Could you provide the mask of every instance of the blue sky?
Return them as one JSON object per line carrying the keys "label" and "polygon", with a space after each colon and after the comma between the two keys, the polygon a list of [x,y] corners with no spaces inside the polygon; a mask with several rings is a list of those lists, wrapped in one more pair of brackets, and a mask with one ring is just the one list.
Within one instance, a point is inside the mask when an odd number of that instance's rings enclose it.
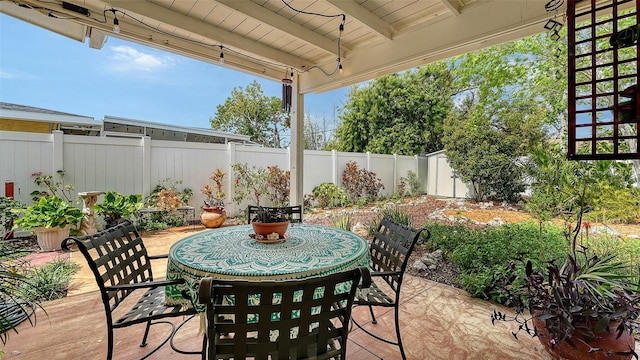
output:
{"label": "blue sky", "polygon": [[[217,105],[223,104],[235,86],[247,87],[254,79],[259,82],[267,96],[281,96],[281,84],[215,65],[111,37],[107,41],[101,50],[89,48],[88,42],[82,43],[0,13],[0,101],[37,107],[91,117],[101,121],[105,115],[177,125],[210,128],[209,119],[215,115]],[[335,107],[341,108],[346,101],[347,87],[324,93],[305,95],[305,111],[315,118],[333,119]]]}

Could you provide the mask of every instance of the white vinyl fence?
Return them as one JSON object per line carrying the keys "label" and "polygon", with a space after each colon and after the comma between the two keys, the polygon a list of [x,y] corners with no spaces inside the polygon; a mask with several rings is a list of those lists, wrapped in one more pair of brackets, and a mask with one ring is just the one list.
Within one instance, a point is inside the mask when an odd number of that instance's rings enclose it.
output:
{"label": "white vinyl fence", "polygon": [[[42,134],[0,131],[0,179],[6,185],[0,189],[0,196],[6,196],[9,186],[13,186],[15,198],[25,203],[30,203],[29,193],[38,189],[33,182],[34,173],[55,174],[59,170],[65,170],[65,182],[74,186],[74,192],[97,191],[117,191],[125,195],[137,193],[147,196],[155,186],[163,180],[182,181],[177,189],[190,188],[194,191],[189,205],[199,208],[204,198],[200,190],[208,181],[208,177],[219,167],[230,175],[225,182],[227,208],[232,215],[245,208],[247,204],[230,204],[234,194],[234,179],[231,164],[246,163],[264,168],[275,165],[284,170],[289,170],[289,151],[285,149],[274,149],[234,144],[213,144],[151,140],[147,137],[139,138],[94,137],[65,135],[58,131],[48,134]],[[436,163],[448,169],[430,171],[432,157],[385,155],[366,153],[346,153],[334,151],[305,151],[303,189],[305,194],[311,193],[313,188],[325,182],[341,185],[342,173],[347,162],[354,161],[362,168],[375,172],[384,184],[383,194],[389,195],[396,191],[397,185],[401,177],[406,177],[409,170],[417,173],[422,181],[422,191],[432,195],[438,195],[447,187],[439,182],[452,181],[442,174],[451,171],[446,161]],[[452,194],[463,198],[467,190],[456,184],[457,191]],[[438,174],[438,182],[432,184],[433,174]],[[453,196],[449,191],[443,196]]]}

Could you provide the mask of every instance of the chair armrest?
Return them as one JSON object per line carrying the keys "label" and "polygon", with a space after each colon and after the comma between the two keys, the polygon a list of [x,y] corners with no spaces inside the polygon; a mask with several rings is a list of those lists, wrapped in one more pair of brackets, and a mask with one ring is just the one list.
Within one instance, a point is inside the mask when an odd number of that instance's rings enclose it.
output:
{"label": "chair armrest", "polygon": [[403,273],[400,271],[384,271],[382,272],[371,272],[371,277],[378,276],[378,277],[385,276],[400,275]]}
{"label": "chair armrest", "polygon": [[159,255],[148,255],[148,258],[151,260],[161,259],[165,259],[168,258],[168,254],[163,254]]}
{"label": "chair armrest", "polygon": [[185,283],[185,279],[178,279],[174,280],[164,280],[149,282],[117,285],[105,287],[105,290],[110,291],[132,290],[146,288],[154,288],[163,286],[181,284]]}

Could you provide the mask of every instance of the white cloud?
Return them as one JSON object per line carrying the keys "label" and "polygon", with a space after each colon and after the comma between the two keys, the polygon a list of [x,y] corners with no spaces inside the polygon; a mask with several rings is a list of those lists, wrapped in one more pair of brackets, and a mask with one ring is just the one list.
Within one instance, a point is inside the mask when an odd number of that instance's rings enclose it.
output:
{"label": "white cloud", "polygon": [[21,71],[10,70],[8,71],[4,69],[0,69],[0,79],[7,80],[29,80],[36,79],[39,77],[37,76],[29,73],[25,73]]}
{"label": "white cloud", "polygon": [[109,48],[113,52],[109,57],[110,63],[110,67],[113,71],[122,72],[139,72],[141,71],[149,73],[171,67],[175,61],[169,56],[160,56],[150,53],[140,51],[130,46],[119,45]]}

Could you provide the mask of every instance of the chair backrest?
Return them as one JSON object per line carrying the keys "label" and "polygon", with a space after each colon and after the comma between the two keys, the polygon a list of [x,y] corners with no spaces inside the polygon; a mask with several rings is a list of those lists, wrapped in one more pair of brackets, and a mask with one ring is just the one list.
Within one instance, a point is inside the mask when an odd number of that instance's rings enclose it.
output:
{"label": "chair backrest", "polygon": [[297,359],[316,358],[319,354],[323,358],[345,358],[349,323],[351,316],[351,310],[357,286],[362,277],[364,283],[370,281],[368,269],[363,268],[328,275],[297,280],[273,281],[215,280],[211,278],[201,279],[199,294],[199,301],[206,305],[207,330],[209,359],[229,358],[242,359],[249,357],[257,359]]}
{"label": "chair backrest", "polygon": [[109,228],[95,234],[82,237],[71,237],[62,241],[62,248],[68,250],[71,245],[76,244],[88,263],[100,289],[107,314],[118,306],[132,291],[126,289],[110,290],[109,287],[150,281],[154,281],[151,266],[147,251],[140,235],[134,225],[127,220],[114,227]]}
{"label": "chair backrest", "polygon": [[371,262],[371,270],[374,272],[390,272],[390,274],[382,277],[392,288],[397,293],[402,281],[403,276],[410,256],[418,239],[420,238],[422,232],[426,231],[427,235],[422,237],[426,240],[431,236],[427,229],[415,229],[405,225],[398,223],[386,215],[382,220],[371,242],[370,248]]}
{"label": "chair backrest", "polygon": [[[302,206],[298,205],[296,206],[270,207],[261,207],[267,210],[283,210],[287,215],[291,223],[302,223]],[[250,224],[252,220],[258,212],[259,206],[248,205],[247,210],[247,223]]]}

